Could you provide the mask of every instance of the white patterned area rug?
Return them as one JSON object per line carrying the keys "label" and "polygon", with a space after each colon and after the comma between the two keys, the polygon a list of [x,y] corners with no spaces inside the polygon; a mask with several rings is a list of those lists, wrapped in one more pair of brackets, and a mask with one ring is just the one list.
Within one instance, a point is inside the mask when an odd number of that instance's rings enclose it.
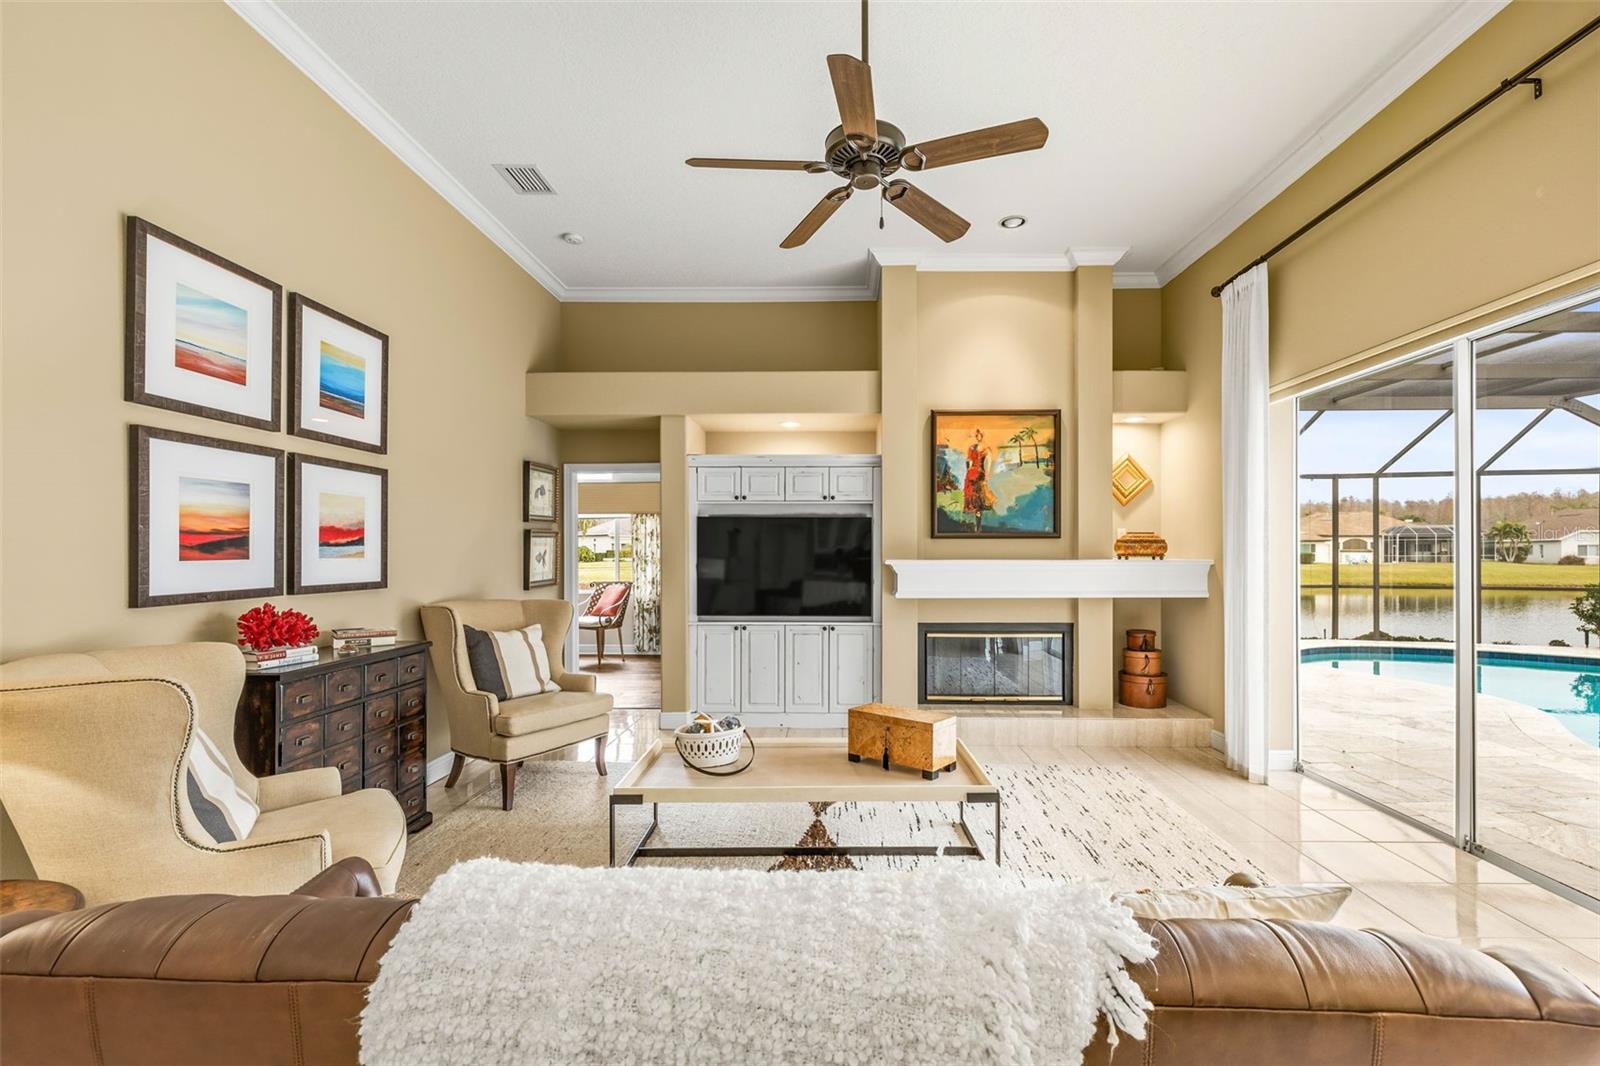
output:
{"label": "white patterned area rug", "polygon": [[[1104,882],[1114,890],[1218,884],[1230,873],[1245,872],[1265,884],[1267,877],[1254,865],[1134,773],[1121,768],[1047,765],[989,766],[990,776],[1002,794],[1002,870],[1017,877]],[[497,788],[485,790],[455,809],[437,810],[433,827],[411,838],[398,890],[419,895],[454,863],[484,855],[519,862],[596,866],[607,865],[607,782],[587,763],[537,761],[526,764],[519,776],[515,810],[502,812]],[[961,844],[956,804],[667,804],[660,807],[660,825],[651,846]],[[953,857],[844,857],[644,859],[638,865],[756,869],[920,869],[932,864],[973,863],[976,859]],[[618,854],[637,841],[650,819],[647,806],[617,808]],[[993,807],[968,804],[966,819],[985,855],[993,856]],[[612,780],[626,768],[614,767]]]}

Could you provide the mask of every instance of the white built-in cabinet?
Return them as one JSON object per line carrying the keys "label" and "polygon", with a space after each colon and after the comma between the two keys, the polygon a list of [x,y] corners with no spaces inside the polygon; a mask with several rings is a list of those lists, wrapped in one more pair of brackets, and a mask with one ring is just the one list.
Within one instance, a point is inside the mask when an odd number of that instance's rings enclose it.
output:
{"label": "white built-in cabinet", "polygon": [[[710,619],[689,618],[691,701],[695,710],[717,717],[736,713],[754,725],[843,726],[848,708],[878,699],[880,649],[876,602],[872,620],[836,621],[798,617],[768,620]],[[876,528],[880,511],[877,456],[697,456],[690,459],[693,514],[871,514]],[[874,546],[874,572],[879,569],[880,551]],[[690,588],[698,578],[691,570]]]}
{"label": "white built-in cabinet", "polygon": [[692,626],[696,656],[694,708],[709,715],[772,716],[758,721],[775,722],[780,716],[813,722],[820,715],[844,715],[850,708],[877,698],[877,626],[871,623],[790,624],[786,623],[703,623]]}
{"label": "white built-in cabinet", "polygon": [[700,503],[761,502],[841,502],[872,503],[874,499],[874,476],[877,468],[868,466],[708,466],[696,468],[696,497]]}

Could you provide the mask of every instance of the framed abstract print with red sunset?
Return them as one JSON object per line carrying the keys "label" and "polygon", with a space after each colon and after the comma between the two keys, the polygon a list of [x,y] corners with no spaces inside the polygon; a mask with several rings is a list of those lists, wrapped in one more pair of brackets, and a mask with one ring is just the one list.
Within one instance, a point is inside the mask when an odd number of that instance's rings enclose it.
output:
{"label": "framed abstract print with red sunset", "polygon": [[179,412],[269,430],[279,429],[282,287],[262,276],[140,218],[127,219],[127,277],[125,350],[125,400]]}
{"label": "framed abstract print with red sunset", "polygon": [[301,454],[290,455],[290,500],[291,560],[288,592],[294,594],[387,588],[387,470]]}
{"label": "framed abstract print with red sunset", "polygon": [[283,514],[284,456],[283,451],[137,425],[130,427],[130,558],[130,606],[142,607],[260,597],[282,593],[284,572]]}

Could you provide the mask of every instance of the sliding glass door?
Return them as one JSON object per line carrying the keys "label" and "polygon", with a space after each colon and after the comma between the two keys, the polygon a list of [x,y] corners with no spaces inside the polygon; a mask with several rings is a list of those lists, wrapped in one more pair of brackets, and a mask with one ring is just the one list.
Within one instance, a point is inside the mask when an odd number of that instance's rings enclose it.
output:
{"label": "sliding glass door", "polygon": [[1600,293],[1457,340],[1411,359],[1306,394],[1299,399],[1300,629],[1298,745],[1301,768],[1457,843],[1557,886],[1600,900],[1600,633],[1600,402]]}

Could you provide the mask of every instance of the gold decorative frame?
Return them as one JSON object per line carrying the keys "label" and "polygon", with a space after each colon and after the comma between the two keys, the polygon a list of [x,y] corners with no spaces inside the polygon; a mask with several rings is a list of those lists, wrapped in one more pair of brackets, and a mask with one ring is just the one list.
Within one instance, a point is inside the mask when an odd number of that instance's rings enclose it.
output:
{"label": "gold decorative frame", "polygon": [[1153,485],[1153,481],[1147,472],[1129,455],[1125,454],[1114,466],[1111,481],[1112,493],[1119,505],[1125,506]]}

